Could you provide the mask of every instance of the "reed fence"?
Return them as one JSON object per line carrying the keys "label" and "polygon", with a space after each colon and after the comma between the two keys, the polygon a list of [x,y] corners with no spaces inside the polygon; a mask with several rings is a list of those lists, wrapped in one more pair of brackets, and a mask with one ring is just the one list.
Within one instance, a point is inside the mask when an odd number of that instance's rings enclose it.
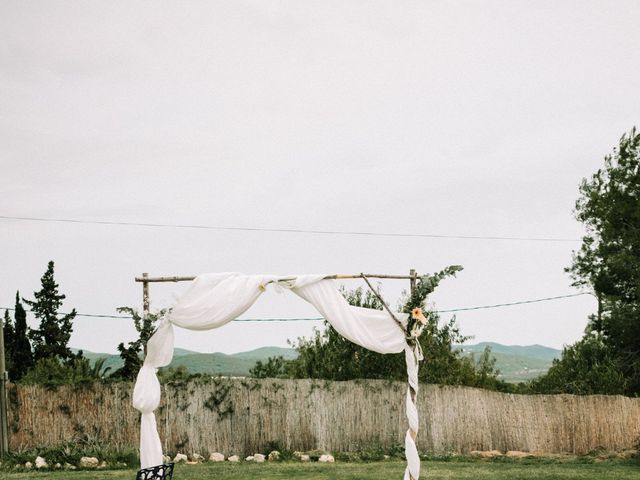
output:
{"label": "reed fence", "polygon": [[[246,455],[263,450],[269,442],[277,442],[284,448],[299,450],[351,451],[373,447],[390,448],[402,442],[407,428],[404,410],[405,383],[372,380],[340,382],[300,380],[211,379],[163,385],[163,400],[155,415],[166,452],[197,452],[204,455],[213,452]],[[467,452],[475,450],[518,450],[534,452],[583,454],[600,447],[610,450],[630,449],[640,437],[640,399],[620,396],[528,395],[506,394],[471,388],[423,385],[419,394],[421,428],[418,438],[418,448],[425,452]],[[94,438],[116,445],[137,446],[139,437],[139,415],[131,405],[132,384],[113,383],[84,386],[62,386],[53,390],[33,385],[12,385],[9,389],[10,449],[17,449],[58,444],[78,438]]]}

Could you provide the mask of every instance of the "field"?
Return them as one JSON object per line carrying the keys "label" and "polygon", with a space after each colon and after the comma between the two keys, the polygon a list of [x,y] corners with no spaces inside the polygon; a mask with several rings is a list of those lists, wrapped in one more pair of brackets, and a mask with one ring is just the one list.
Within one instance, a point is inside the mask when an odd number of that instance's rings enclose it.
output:
{"label": "field", "polygon": [[[421,478],[427,479],[468,480],[549,480],[553,479],[572,480],[616,480],[637,479],[640,475],[640,464],[629,462],[606,461],[599,463],[582,463],[578,462],[556,463],[546,463],[539,461],[488,462],[484,461],[423,461]],[[254,464],[245,463],[233,464],[226,462],[218,464],[212,463],[197,465],[178,465],[174,476],[175,480],[202,480],[206,479],[227,480],[246,480],[250,479],[279,480],[294,478],[306,480],[389,480],[402,478],[405,464],[401,460],[369,463],[304,464],[296,463]],[[62,472],[33,472],[15,473],[1,472],[2,479],[11,480],[41,479],[52,480],[134,480],[136,470],[116,470],[118,471]]]}

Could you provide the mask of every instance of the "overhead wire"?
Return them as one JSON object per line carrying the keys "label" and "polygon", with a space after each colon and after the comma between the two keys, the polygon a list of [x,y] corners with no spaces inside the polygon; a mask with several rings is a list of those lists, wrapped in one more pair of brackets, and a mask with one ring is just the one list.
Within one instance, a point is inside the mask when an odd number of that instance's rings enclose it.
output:
{"label": "overhead wire", "polygon": [[19,216],[0,215],[0,219],[9,220],[62,223],[123,226],[136,227],[193,229],[227,231],[286,233],[324,235],[359,236],[382,237],[419,238],[478,240],[524,241],[547,242],[578,242],[580,239],[570,238],[536,237],[505,236],[463,235],[421,233],[379,232],[353,230],[331,230],[288,228],[271,228],[188,224],[156,223],[149,223],[97,220],[87,220],[64,218],[51,218]]}
{"label": "overhead wire", "polygon": [[[354,235],[384,237],[432,238],[455,239],[490,240],[540,241],[547,242],[575,242],[580,240],[565,238],[526,237],[500,236],[456,235],[411,233],[354,231],[323,230],[249,227],[157,223],[147,223],[112,221],[71,219],[65,218],[51,218],[16,216],[0,215],[0,219],[10,220],[83,224],[128,226],[159,228],[176,228],[258,232],[312,234],[335,235]],[[437,313],[451,313],[503,307],[543,302],[585,295],[585,291],[580,293],[534,299],[524,300],[514,302],[439,310],[433,311]],[[300,321],[318,321],[325,320],[321,317],[313,317],[309,318],[272,318],[238,319],[233,321],[248,322],[277,322]],[[96,318],[125,319],[131,319],[131,316],[96,314],[88,314],[76,312],[76,316]],[[14,311],[15,309],[1,306],[0,309]],[[65,316],[69,313],[59,313]]]}
{"label": "overhead wire", "polygon": [[[513,302],[469,307],[463,307],[451,309],[437,310],[433,310],[433,313],[452,313],[464,311],[469,311],[485,309],[489,309],[551,301],[575,297],[590,294],[587,292],[581,292],[579,293],[525,300]],[[235,319],[236,322],[282,322],[305,321],[323,321],[324,317],[306,317],[302,318],[257,318]],[[76,316],[96,318],[125,319],[131,319],[131,316],[106,315],[98,314],[88,314],[76,312]],[[4,307],[0,307],[0,310],[16,311],[14,308]],[[58,312],[61,315],[68,315],[69,313]],[[32,310],[24,310],[28,312],[32,312]]]}

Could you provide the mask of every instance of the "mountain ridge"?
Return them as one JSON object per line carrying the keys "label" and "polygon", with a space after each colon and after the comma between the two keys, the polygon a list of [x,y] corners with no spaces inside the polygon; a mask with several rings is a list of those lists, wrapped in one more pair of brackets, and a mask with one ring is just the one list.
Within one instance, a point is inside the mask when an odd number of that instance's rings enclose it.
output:
{"label": "mountain ridge", "polygon": [[[453,348],[461,349],[463,355],[477,358],[487,347],[491,348],[492,355],[496,358],[496,367],[501,371],[500,378],[508,382],[520,382],[534,378],[546,372],[551,365],[554,359],[560,357],[561,351],[553,348],[540,345],[506,345],[495,342],[480,342],[476,344],[453,345]],[[231,376],[247,376],[257,361],[264,361],[273,356],[282,356],[286,359],[293,359],[297,357],[297,352],[292,348],[268,346],[246,351],[229,354],[219,352],[209,353],[204,353],[181,348],[175,348],[173,359],[169,367],[184,367],[191,373]],[[124,365],[122,359],[116,354],[99,353],[85,350],[84,355],[93,363],[99,358],[106,357],[104,367],[110,367],[110,373]]]}

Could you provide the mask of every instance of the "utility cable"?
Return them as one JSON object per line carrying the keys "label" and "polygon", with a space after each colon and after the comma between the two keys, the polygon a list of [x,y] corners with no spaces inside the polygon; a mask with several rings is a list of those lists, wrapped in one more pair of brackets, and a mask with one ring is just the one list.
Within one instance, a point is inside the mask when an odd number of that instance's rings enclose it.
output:
{"label": "utility cable", "polygon": [[9,220],[64,223],[121,226],[160,228],[199,229],[208,230],[254,232],[287,233],[326,235],[359,236],[382,237],[458,239],[473,240],[533,241],[540,242],[579,242],[579,239],[571,238],[500,236],[465,235],[432,234],[424,233],[406,233],[336,230],[324,230],[289,228],[267,228],[187,224],[149,223],[126,222],[118,221],[87,220],[60,218],[27,217],[0,215],[0,219]]}
{"label": "utility cable", "polygon": [[[535,299],[525,300],[515,302],[476,306],[442,310],[434,310],[433,313],[453,313],[455,312],[497,308],[550,301],[575,297],[590,294],[586,292]],[[309,317],[305,318],[258,318],[236,319],[235,322],[282,322],[305,321],[323,321],[324,317]],[[96,314],[92,314],[76,313],[76,316],[96,318],[125,319],[131,319],[131,316],[104,315]],[[4,310],[15,311],[15,308],[0,307],[0,310]],[[60,315],[68,315],[68,313],[59,312]],[[32,310],[26,310],[24,311],[32,312]]]}

